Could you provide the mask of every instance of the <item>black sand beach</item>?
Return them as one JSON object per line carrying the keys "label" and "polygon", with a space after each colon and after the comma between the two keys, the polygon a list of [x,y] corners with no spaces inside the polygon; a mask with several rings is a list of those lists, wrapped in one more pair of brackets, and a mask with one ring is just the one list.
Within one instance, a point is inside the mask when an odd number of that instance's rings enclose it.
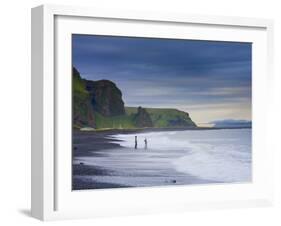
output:
{"label": "black sand beach", "polygon": [[[183,173],[175,169],[173,163],[171,166],[171,159],[180,159],[184,155],[189,155],[188,150],[184,152],[181,149],[177,150],[169,151],[164,154],[153,149],[146,150],[141,146],[136,152],[134,148],[134,134],[140,134],[140,138],[147,132],[154,132],[172,132],[186,130],[196,130],[201,134],[203,133],[198,130],[213,131],[216,133],[213,128],[184,129],[181,128],[177,129],[153,129],[131,130],[117,130],[95,131],[80,131],[74,130],[72,138],[73,139],[72,184],[72,190],[94,189],[117,188],[127,187],[156,186],[196,184],[217,183],[221,181],[204,179],[193,176],[188,173]],[[113,137],[119,137],[120,134],[125,135],[132,136],[132,144],[125,147],[122,144],[123,141]],[[150,145],[152,141],[152,137],[148,137]],[[207,136],[208,140],[211,137]],[[215,128],[219,131],[221,129]]]}
{"label": "black sand beach", "polygon": [[[148,129],[128,130],[118,130],[96,131],[73,131],[73,143],[72,150],[73,148],[72,181],[72,190],[96,189],[113,188],[130,187],[130,186],[113,183],[103,183],[99,181],[94,180],[92,176],[119,176],[115,172],[100,166],[87,165],[82,162],[75,161],[75,159],[82,157],[106,157],[106,150],[110,151],[114,149],[125,149],[125,148],[116,143],[111,143],[118,140],[110,137],[110,135],[121,134],[141,133],[145,132],[164,131],[173,131],[176,129]],[[167,185],[176,183],[174,179],[167,179]],[[178,130],[187,130],[185,129],[179,128]]]}
{"label": "black sand beach", "polygon": [[[72,150],[73,148],[72,156],[74,160],[76,156],[77,157],[86,156],[97,156],[104,155],[98,150],[104,150],[116,148],[120,148],[120,145],[109,142],[115,139],[106,138],[107,135],[112,134],[112,132],[87,132],[73,131],[72,142]],[[86,165],[82,164],[72,164],[72,189],[74,190],[91,189],[95,189],[111,187],[115,186],[116,187],[121,187],[121,185],[94,182],[91,180],[80,179],[76,176],[87,175],[87,176],[94,175],[107,175],[111,173],[107,170],[103,169],[100,167]]]}
{"label": "black sand beach", "polygon": [[[74,159],[77,157],[87,157],[93,156],[98,157],[105,156],[107,150],[116,149],[116,148],[120,149],[124,147],[122,147],[116,143],[111,143],[114,141],[119,141],[111,138],[110,135],[121,134],[139,133],[144,132],[163,131],[163,129],[150,129],[125,130],[117,130],[95,131],[73,131],[72,141],[73,146],[72,147],[73,151],[72,155],[73,159],[72,170],[72,190],[95,189],[113,188],[130,187],[118,184],[108,183],[102,183],[89,178],[93,175],[98,176],[105,176],[112,175],[114,172],[99,166],[87,165],[83,164],[82,162],[78,164],[74,164]],[[167,129],[166,131],[172,131],[172,129]],[[82,180],[81,176],[85,176]],[[88,176],[88,179],[84,179]]]}

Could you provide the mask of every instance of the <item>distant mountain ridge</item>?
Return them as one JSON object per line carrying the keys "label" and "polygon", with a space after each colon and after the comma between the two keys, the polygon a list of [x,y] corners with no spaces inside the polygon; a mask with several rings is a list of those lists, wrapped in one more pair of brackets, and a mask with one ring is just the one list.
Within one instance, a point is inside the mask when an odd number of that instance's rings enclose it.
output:
{"label": "distant mountain ridge", "polygon": [[73,127],[76,129],[80,129],[86,127],[97,129],[122,129],[145,128],[161,128],[196,127],[196,124],[191,119],[188,113],[174,109],[149,108],[145,108],[141,106],[137,107],[126,107],[122,98],[122,92],[112,81],[106,80],[92,81],[81,78],[79,71],[73,66],[72,76],[73,76],[73,121]]}

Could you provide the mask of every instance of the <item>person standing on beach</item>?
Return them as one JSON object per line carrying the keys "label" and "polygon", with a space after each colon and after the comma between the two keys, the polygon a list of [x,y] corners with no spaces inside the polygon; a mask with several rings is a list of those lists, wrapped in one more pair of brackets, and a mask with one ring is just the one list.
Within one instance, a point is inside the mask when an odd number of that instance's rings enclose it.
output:
{"label": "person standing on beach", "polygon": [[137,136],[135,136],[135,149],[137,149]]}
{"label": "person standing on beach", "polygon": [[147,149],[147,139],[145,137],[144,141],[145,145],[145,149]]}

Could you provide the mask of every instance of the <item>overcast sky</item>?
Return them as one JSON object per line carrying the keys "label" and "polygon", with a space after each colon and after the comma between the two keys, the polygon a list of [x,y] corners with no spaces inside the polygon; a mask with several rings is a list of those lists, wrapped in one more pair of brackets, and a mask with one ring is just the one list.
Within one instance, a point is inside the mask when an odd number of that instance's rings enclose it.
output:
{"label": "overcast sky", "polygon": [[176,108],[190,113],[192,119],[197,123],[205,123],[216,120],[229,119],[240,119],[251,120],[251,43],[222,42],[204,41],[159,39],[79,35],[73,35],[73,64],[78,70],[83,78],[94,80],[107,79],[113,81],[122,90],[125,106],[135,106],[165,108]]}

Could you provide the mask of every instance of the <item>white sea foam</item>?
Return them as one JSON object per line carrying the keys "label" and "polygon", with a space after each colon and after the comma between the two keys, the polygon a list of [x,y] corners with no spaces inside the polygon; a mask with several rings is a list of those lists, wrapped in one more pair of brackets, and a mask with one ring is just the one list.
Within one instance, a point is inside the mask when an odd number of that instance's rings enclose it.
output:
{"label": "white sea foam", "polygon": [[148,141],[148,147],[152,150],[157,150],[164,155],[168,153],[179,152],[181,153],[181,157],[176,156],[170,160],[176,170],[180,172],[195,176],[202,179],[220,182],[242,182],[251,180],[251,129],[225,129],[223,130],[212,130],[165,132],[156,132],[139,134],[121,135],[116,135],[115,137],[122,140],[121,145],[127,147],[133,147],[134,143],[134,137],[138,135],[138,140],[139,146],[143,146],[142,142],[146,137]]}

